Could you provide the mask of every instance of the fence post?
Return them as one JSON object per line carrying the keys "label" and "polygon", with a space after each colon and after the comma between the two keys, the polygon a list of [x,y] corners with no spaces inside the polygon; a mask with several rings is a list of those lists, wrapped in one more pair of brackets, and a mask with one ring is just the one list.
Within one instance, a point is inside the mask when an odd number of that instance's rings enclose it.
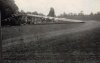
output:
{"label": "fence post", "polygon": [[0,12],[0,32],[1,30],[0,35],[0,63],[2,63],[2,38],[1,31],[2,33],[1,28],[1,9]]}

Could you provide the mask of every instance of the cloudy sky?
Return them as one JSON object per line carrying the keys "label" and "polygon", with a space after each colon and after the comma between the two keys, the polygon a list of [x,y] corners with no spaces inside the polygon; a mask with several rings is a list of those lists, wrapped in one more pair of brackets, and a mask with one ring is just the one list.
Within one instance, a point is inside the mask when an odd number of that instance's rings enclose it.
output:
{"label": "cloudy sky", "polygon": [[51,7],[53,7],[55,9],[56,15],[58,15],[64,12],[69,13],[71,12],[76,13],[80,13],[78,12],[82,11],[86,14],[89,14],[91,12],[95,13],[100,11],[100,0],[15,0],[15,2],[19,8],[19,10],[24,10],[25,12],[29,11],[33,12],[36,11],[40,13],[42,13],[46,15],[47,15]]}

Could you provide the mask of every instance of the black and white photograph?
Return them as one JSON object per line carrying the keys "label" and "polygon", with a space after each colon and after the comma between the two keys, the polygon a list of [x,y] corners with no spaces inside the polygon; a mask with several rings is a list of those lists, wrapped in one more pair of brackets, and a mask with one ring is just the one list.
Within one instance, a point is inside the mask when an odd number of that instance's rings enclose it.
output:
{"label": "black and white photograph", "polygon": [[0,32],[1,30],[0,35],[1,35],[0,40],[0,63],[100,63],[100,18],[100,0],[0,0]]}

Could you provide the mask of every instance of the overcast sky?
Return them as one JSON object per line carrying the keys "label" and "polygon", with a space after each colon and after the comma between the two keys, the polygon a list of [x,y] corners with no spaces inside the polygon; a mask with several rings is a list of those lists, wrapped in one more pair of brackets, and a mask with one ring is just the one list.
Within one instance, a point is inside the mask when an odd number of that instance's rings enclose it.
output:
{"label": "overcast sky", "polygon": [[25,12],[29,11],[33,12],[36,11],[40,13],[42,13],[46,15],[47,15],[51,7],[53,7],[55,9],[56,15],[58,15],[64,12],[68,13],[72,12],[73,13],[80,13],[78,12],[82,11],[86,14],[89,14],[91,12],[95,13],[100,11],[100,0],[15,0],[15,2],[19,8],[19,10],[24,10]]}

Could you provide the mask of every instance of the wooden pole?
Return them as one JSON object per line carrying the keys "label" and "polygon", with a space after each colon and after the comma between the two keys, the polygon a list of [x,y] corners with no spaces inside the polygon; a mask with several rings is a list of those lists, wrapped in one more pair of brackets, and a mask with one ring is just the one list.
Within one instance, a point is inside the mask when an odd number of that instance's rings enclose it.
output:
{"label": "wooden pole", "polygon": [[2,63],[2,36],[1,31],[2,33],[1,28],[1,9],[0,11],[0,63]]}

